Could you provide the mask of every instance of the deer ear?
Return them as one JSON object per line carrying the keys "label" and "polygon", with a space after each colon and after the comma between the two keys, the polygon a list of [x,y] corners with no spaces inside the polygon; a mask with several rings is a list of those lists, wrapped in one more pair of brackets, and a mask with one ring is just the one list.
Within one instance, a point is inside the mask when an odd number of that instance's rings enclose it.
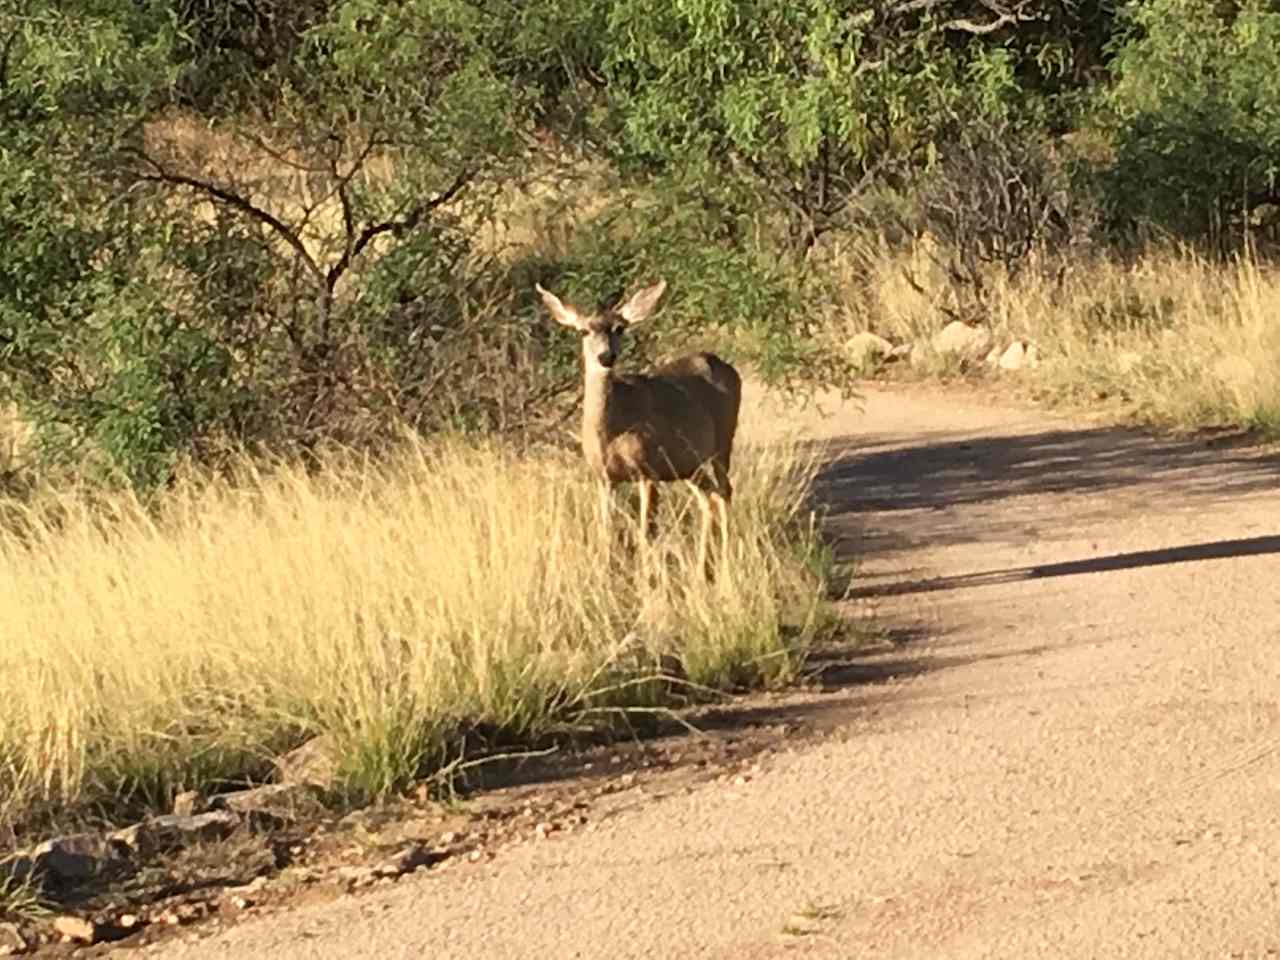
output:
{"label": "deer ear", "polygon": [[618,314],[629,326],[642,322],[652,311],[665,290],[666,286],[665,280],[660,280],[656,284],[642,289],[633,295],[624,305],[617,309]]}
{"label": "deer ear", "polygon": [[543,302],[553,318],[560,324],[580,331],[585,329],[585,325],[575,309],[563,302],[556,296],[542,287],[539,283],[535,283],[535,287]]}

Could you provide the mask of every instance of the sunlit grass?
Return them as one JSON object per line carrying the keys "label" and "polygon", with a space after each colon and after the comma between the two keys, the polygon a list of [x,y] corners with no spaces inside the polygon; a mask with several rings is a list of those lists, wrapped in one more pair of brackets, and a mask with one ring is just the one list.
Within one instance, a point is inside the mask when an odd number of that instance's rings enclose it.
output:
{"label": "sunlit grass", "polygon": [[[1220,264],[1184,250],[1154,249],[1129,261],[1098,256],[1053,263],[1051,270],[1032,261],[1014,279],[994,268],[984,275],[984,299],[975,317],[990,327],[998,347],[1019,339],[1036,343],[1042,360],[1035,369],[1020,372],[1018,380],[1044,399],[1095,408],[1103,401],[1117,416],[1177,428],[1238,424],[1280,435],[1280,272],[1247,257]],[[942,307],[955,302],[954,291],[925,239],[908,249],[861,241],[833,251],[828,259],[841,295],[842,330],[870,329],[897,342],[925,342],[952,317]],[[955,373],[955,364],[924,349],[915,370],[924,375]]]}
{"label": "sunlit grass", "polygon": [[628,548],[606,542],[597,520],[597,495],[578,458],[554,454],[521,456],[494,445],[409,442],[380,462],[334,457],[322,471],[243,464],[234,477],[185,481],[151,509],[127,496],[49,491],[9,517],[0,544],[0,820],[20,825],[90,804],[164,804],[174,790],[270,771],[270,758],[316,734],[333,740],[342,787],[360,797],[395,789],[452,757],[457,731],[478,726],[515,735],[536,733],[553,723],[607,716],[611,710],[669,703],[673,693],[787,681],[825,616],[821,549],[801,507],[814,464],[786,445],[742,446],[736,459],[730,559],[711,584],[699,574],[691,497],[668,495],[652,574],[643,577]]}

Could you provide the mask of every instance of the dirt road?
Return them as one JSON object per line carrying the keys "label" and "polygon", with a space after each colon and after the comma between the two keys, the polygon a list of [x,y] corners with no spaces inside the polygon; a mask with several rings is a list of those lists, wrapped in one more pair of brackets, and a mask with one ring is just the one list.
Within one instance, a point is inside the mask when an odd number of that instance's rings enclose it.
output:
{"label": "dirt road", "polygon": [[1053,419],[959,394],[913,390],[869,392],[862,414],[850,407],[799,415],[799,430],[833,439],[833,459],[821,483],[843,551],[862,558],[849,603],[851,611],[872,607],[895,641],[831,679],[840,689],[809,701],[829,732],[769,758],[752,777],[652,800],[586,831],[524,845],[488,863],[414,878],[385,891],[249,922],[197,944],[171,944],[162,956],[308,958],[776,958],[1280,957],[1280,457],[1264,451],[1147,438]]}

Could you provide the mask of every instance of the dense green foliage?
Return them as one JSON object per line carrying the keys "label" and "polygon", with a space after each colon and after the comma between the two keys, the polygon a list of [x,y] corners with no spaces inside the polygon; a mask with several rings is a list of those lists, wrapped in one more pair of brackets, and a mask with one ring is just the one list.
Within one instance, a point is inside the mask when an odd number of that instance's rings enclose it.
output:
{"label": "dense green foliage", "polygon": [[[1192,242],[1238,236],[1273,203],[1280,88],[1280,15],[1264,0],[1233,6],[1201,0],[1081,0],[1065,4],[963,0],[741,0],[509,2],[502,0],[0,0],[0,398],[13,398],[38,428],[45,456],[110,471],[143,488],[166,482],[184,456],[208,461],[232,446],[304,451],[328,442],[369,443],[405,422],[416,428],[519,429],[551,416],[573,397],[572,345],[547,334],[529,292],[533,279],[559,283],[568,296],[607,300],[632,283],[663,274],[673,289],[654,334],[659,342],[712,337],[772,378],[817,380],[837,375],[810,337],[819,289],[807,265],[824,235],[894,225],[939,236],[958,276],[976,277],[980,261],[1015,269],[1027,253],[1091,233],[1099,210],[1112,228],[1150,223]],[[604,183],[591,210],[548,213],[522,246],[494,239],[513,205],[589,166]],[[567,246],[538,239],[552,218],[579,225]],[[1092,143],[1088,164],[1072,144]]]}
{"label": "dense green foliage", "polygon": [[1232,17],[1223,16],[1221,4],[1203,0],[1150,0],[1130,10],[1113,65],[1116,82],[1108,94],[1116,153],[1109,194],[1118,213],[1138,221],[1147,221],[1183,237],[1203,237],[1235,228],[1237,240],[1242,219],[1259,207],[1280,205],[1280,12],[1272,2],[1247,0]]}

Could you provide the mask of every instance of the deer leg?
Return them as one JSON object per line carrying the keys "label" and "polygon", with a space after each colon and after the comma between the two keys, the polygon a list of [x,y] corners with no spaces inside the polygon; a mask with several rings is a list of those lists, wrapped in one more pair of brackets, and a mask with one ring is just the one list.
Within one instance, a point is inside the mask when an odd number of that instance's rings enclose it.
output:
{"label": "deer leg", "polygon": [[646,479],[640,479],[638,483],[639,489],[639,520],[636,538],[636,546],[641,569],[646,576],[650,573],[651,561],[651,549],[649,533],[652,522],[651,513],[653,508],[654,486],[652,482]]}
{"label": "deer leg", "polygon": [[645,479],[640,481],[640,528],[642,536],[648,541],[653,541],[657,535],[657,509],[659,496],[656,483],[651,480]]}
{"label": "deer leg", "polygon": [[698,562],[708,582],[715,578],[709,551],[711,527],[712,523],[712,507],[709,493],[698,487],[697,496],[702,515],[702,521],[699,541]]}
{"label": "deer leg", "polygon": [[720,537],[720,563],[727,568],[729,556],[728,513],[728,500],[723,494],[709,494],[709,498],[714,504],[716,511]]}
{"label": "deer leg", "polygon": [[727,568],[729,557],[729,509],[733,496],[733,487],[728,474],[728,456],[726,452],[725,458],[716,460],[716,474],[717,488],[714,497],[720,529],[721,561]]}
{"label": "deer leg", "polygon": [[607,551],[611,550],[612,543],[611,528],[612,485],[606,480],[602,480],[598,488],[601,530],[603,542]]}

